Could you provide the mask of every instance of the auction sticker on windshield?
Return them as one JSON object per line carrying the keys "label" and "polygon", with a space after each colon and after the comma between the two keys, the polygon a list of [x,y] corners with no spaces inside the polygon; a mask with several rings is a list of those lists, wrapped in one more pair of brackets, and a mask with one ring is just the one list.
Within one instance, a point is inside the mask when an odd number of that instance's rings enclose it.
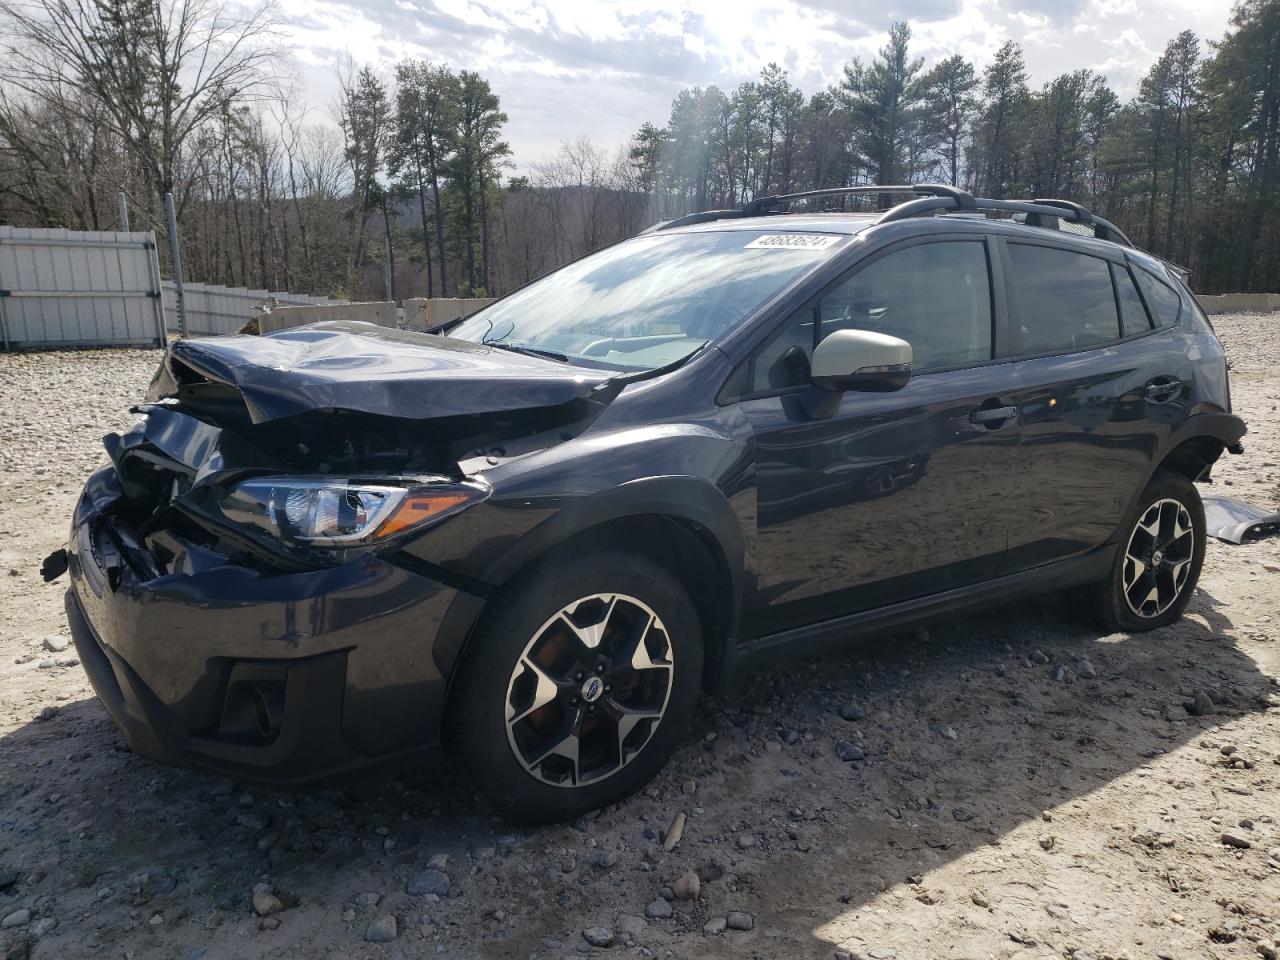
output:
{"label": "auction sticker on windshield", "polygon": [[836,235],[788,233],[790,234],[779,234],[763,235],[745,245],[745,249],[796,249],[817,250],[826,249],[839,241],[840,237]]}

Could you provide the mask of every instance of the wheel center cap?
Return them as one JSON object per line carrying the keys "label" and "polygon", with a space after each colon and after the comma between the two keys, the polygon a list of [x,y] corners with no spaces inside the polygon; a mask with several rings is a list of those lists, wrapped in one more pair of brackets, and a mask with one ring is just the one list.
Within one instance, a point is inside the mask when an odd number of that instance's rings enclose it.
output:
{"label": "wheel center cap", "polygon": [[593,703],[598,700],[604,691],[604,682],[599,676],[590,676],[583,684],[581,690],[581,697],[584,702],[589,703]]}
{"label": "wheel center cap", "polygon": [[1163,555],[1162,551],[1156,550],[1152,555],[1152,565],[1160,565],[1163,561]]}

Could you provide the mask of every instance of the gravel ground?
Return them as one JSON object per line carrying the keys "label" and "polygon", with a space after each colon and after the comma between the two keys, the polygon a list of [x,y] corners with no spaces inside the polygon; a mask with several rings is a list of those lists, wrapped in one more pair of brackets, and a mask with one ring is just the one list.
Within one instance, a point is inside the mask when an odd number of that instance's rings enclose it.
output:
{"label": "gravel ground", "polygon": [[[1043,598],[748,679],[705,705],[675,759],[642,796],[568,826],[520,830],[486,815],[444,767],[339,791],[291,796],[246,790],[214,777],[158,766],[126,752],[65,643],[60,584],[43,585],[34,568],[62,540],[79,485],[101,458],[100,436],[125,425],[159,358],[155,351],[0,355],[0,741],[0,947],[7,958],[482,957],[865,957],[1274,958],[1280,931],[1280,645],[1280,540],[1235,548],[1212,542],[1200,588],[1183,622],[1147,636],[1099,635],[1076,622],[1059,598]],[[1239,498],[1280,508],[1280,315],[1216,318],[1234,362],[1234,403],[1251,425],[1247,456],[1223,458],[1217,484]]]}

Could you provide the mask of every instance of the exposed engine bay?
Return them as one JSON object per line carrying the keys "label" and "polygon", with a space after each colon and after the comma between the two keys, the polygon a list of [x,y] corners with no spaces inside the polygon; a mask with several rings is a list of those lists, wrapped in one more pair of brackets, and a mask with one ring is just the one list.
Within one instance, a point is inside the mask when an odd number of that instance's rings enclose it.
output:
{"label": "exposed engine bay", "polygon": [[[158,402],[234,435],[246,445],[237,460],[246,461],[256,455],[259,464],[323,474],[399,471],[441,473],[461,478],[465,473],[577,436],[604,407],[600,401],[574,400],[556,406],[442,417],[428,421],[334,409],[313,411],[278,420],[254,423],[241,395],[232,387],[211,381],[182,383],[171,396]],[[137,410],[155,409],[156,404],[147,404]]]}
{"label": "exposed engine bay", "polygon": [[[488,495],[482,472],[506,461],[572,439],[587,427],[618,392],[599,372],[468,344],[453,348],[445,338],[405,340],[397,331],[371,332],[362,325],[321,325],[288,338],[232,338],[174,343],[153,380],[147,402],[134,410],[143,416],[131,430],[104,438],[114,470],[91,485],[86,496],[112,517],[108,545],[139,578],[200,571],[231,562],[269,572],[331,566],[373,549],[418,524],[431,522]],[[546,401],[513,408],[512,402]]]}

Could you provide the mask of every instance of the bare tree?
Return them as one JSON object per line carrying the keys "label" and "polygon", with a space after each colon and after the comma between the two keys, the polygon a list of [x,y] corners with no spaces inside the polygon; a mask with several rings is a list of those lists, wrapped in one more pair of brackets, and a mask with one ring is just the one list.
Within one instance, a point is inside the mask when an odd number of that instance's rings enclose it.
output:
{"label": "bare tree", "polygon": [[615,185],[613,178],[614,169],[603,151],[597,147],[583,134],[571,141],[563,141],[558,151],[551,159],[534,165],[535,184],[547,194],[546,201],[553,211],[553,219],[566,245],[566,252],[570,260],[600,247],[603,228],[602,211]]}
{"label": "bare tree", "polygon": [[52,91],[67,91],[63,102],[87,120],[100,111],[146,177],[151,196],[175,190],[181,151],[201,126],[215,118],[228,102],[242,102],[266,91],[270,81],[271,40],[275,24],[273,7],[265,4],[242,15],[238,8],[211,0],[0,0],[0,51],[6,63],[6,81],[38,102],[48,98]]}
{"label": "bare tree", "polygon": [[134,187],[131,168],[118,140],[103,117],[101,109],[92,104],[71,106],[64,90],[51,90],[40,100],[11,97],[0,87],[0,209],[9,206],[44,226],[68,226],[88,230],[111,229],[115,226],[114,199],[116,192]]}

